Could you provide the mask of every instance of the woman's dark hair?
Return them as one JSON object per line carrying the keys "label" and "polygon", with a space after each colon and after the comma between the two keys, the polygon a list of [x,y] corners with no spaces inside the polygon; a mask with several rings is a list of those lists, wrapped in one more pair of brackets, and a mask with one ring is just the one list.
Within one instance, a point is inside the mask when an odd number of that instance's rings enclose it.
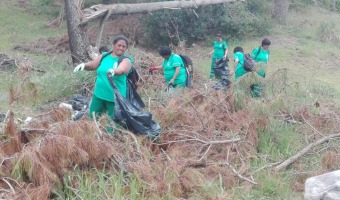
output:
{"label": "woman's dark hair", "polygon": [[238,52],[244,53],[243,48],[238,46],[239,47],[235,47],[233,52],[235,53]]}
{"label": "woman's dark hair", "polygon": [[114,46],[118,41],[123,40],[124,40],[128,48],[128,40],[125,36],[121,35],[119,35],[115,37],[114,36],[113,41]]}
{"label": "woman's dark hair", "polygon": [[161,46],[158,50],[159,54],[162,56],[170,56],[172,52],[170,48],[171,47],[165,46]]}
{"label": "woman's dark hair", "polygon": [[262,40],[261,46],[270,45],[271,43],[272,42],[268,39],[266,38]]}

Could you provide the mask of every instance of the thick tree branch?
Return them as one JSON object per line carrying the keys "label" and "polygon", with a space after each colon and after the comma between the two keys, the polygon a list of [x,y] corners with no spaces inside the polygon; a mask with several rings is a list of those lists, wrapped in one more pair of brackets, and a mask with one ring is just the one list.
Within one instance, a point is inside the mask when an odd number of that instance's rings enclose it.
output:
{"label": "thick tree branch", "polygon": [[[101,4],[92,6],[83,10],[83,16],[79,26],[83,26],[90,22],[105,17],[109,17],[112,15],[116,15],[139,14],[146,14],[154,11],[158,11],[168,9],[194,8],[201,6],[219,4],[237,2],[243,2],[246,0],[192,0],[188,1],[173,1],[155,2],[149,3],[127,4],[119,4],[105,5]],[[106,16],[109,11],[110,11],[109,16]]]}
{"label": "thick tree branch", "polygon": [[307,153],[308,151],[314,147],[330,140],[331,139],[338,137],[340,137],[340,133],[335,134],[331,135],[330,135],[326,137],[322,138],[321,139],[316,141],[317,142],[312,143],[307,146],[302,150],[295,155],[286,160],[275,168],[275,172],[277,172],[283,169],[289,165],[290,164],[294,162],[300,157]]}

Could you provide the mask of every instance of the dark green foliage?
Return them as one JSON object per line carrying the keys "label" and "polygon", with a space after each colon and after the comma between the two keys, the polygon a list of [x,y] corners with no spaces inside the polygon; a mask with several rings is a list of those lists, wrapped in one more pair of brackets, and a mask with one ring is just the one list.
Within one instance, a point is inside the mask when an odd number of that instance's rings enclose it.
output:
{"label": "dark green foliage", "polygon": [[143,44],[149,46],[167,45],[171,43],[178,46],[179,40],[184,41],[189,46],[193,43],[213,36],[220,31],[223,33],[225,39],[229,40],[242,39],[252,36],[259,36],[268,34],[272,25],[270,18],[271,5],[270,1],[256,0],[250,0],[247,4],[238,3],[222,5],[216,5],[206,6],[193,10],[188,9],[160,11],[146,17],[143,21],[144,29]]}
{"label": "dark green foliage", "polygon": [[255,15],[265,16],[269,14],[270,15],[272,7],[272,0],[248,0],[246,6],[246,7],[248,10],[250,12]]}
{"label": "dark green foliage", "polygon": [[[252,2],[257,2],[255,1],[249,1],[250,4],[245,6],[244,4],[234,4],[230,6],[226,7],[226,14],[223,18],[221,25],[221,29],[225,32],[226,38],[233,39],[243,39],[247,37],[265,35],[269,33],[272,26],[272,23],[270,19],[270,15],[268,15],[268,11],[263,10],[265,7],[259,7],[253,6]],[[269,7],[266,8],[269,9]]]}
{"label": "dark green foliage", "polygon": [[[223,7],[214,5],[210,6],[201,7],[197,9],[193,10],[189,9],[171,10],[167,10],[153,13],[152,15],[148,15],[143,21],[144,28],[145,26],[144,44],[148,46],[157,45],[164,45],[171,43],[177,45],[179,42],[179,40],[185,40],[187,45],[189,45],[196,41],[200,40],[205,39],[207,35],[218,32],[218,26],[224,13]],[[151,40],[147,39],[149,38],[154,38]]]}
{"label": "dark green foliage", "polygon": [[292,0],[291,5],[290,3],[290,8],[303,7],[301,6],[310,5],[315,5],[321,8],[323,8],[330,11],[336,12],[340,12],[340,1],[336,0],[320,0],[316,1],[308,0]]}
{"label": "dark green foliage", "polygon": [[61,9],[61,7],[55,5],[63,5],[64,0],[34,0],[29,3],[29,7],[32,12],[38,14],[43,15],[47,15],[53,17],[53,18],[58,17]]}

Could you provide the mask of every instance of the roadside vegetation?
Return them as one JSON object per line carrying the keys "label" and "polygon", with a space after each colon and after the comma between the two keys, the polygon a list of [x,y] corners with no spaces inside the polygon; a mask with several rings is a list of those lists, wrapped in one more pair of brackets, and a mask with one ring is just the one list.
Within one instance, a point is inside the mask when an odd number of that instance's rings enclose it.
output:
{"label": "roadside vegetation", "polygon": [[[0,34],[0,52],[15,60],[15,67],[0,70],[0,113],[6,114],[5,122],[0,122],[0,150],[0,185],[2,189],[0,196],[5,198],[38,199],[242,199],[302,199],[306,178],[339,168],[339,141],[335,139],[317,146],[284,169],[275,171],[278,165],[316,140],[337,133],[340,129],[340,55],[340,16],[327,1],[319,1],[318,6],[308,1],[293,1],[286,24],[279,24],[270,20],[270,16],[266,16],[271,8],[268,1],[251,0],[245,5],[240,4],[203,8],[195,12],[169,11],[147,16],[141,24],[143,34],[138,33],[140,45],[131,46],[129,52],[135,59],[143,78],[139,91],[150,110],[163,129],[163,133],[154,140],[144,136],[135,136],[128,131],[117,129],[118,134],[108,135],[99,127],[105,127],[105,118],[93,123],[88,117],[81,121],[70,121],[71,112],[58,107],[59,103],[65,101],[73,94],[85,91],[90,93],[95,79],[95,73],[74,74],[66,42],[67,30],[58,1],[1,1],[0,6],[1,29]],[[271,55],[265,84],[265,97],[257,99],[251,98],[249,91],[238,88],[248,88],[251,82],[260,81],[250,74],[227,91],[213,91],[208,78],[210,59],[207,55],[211,50],[213,34],[209,31],[217,26],[221,26],[229,46],[228,58],[232,58],[232,51],[235,46],[242,46],[247,53],[259,45],[264,36],[273,41],[270,49]],[[193,59],[195,68],[195,88],[177,97],[169,98],[162,92],[165,86],[161,74],[147,75],[147,68],[152,63],[162,63],[155,50],[163,41],[172,42],[177,52],[183,52]],[[177,29],[166,27],[159,31],[161,25],[179,22],[194,15],[205,16],[198,18],[198,24],[180,24]],[[29,124],[23,123],[27,116],[34,117]],[[101,2],[85,1],[86,6]],[[217,15],[223,13],[223,18],[214,21]],[[166,38],[170,34],[178,34],[178,37]],[[233,60],[228,64],[233,67]]]}

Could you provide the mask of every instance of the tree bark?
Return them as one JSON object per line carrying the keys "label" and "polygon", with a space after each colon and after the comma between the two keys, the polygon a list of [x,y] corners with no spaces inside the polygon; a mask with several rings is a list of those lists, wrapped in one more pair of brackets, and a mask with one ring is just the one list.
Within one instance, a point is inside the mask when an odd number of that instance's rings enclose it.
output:
{"label": "tree bark", "polygon": [[274,168],[275,172],[277,172],[285,168],[290,164],[291,164],[297,160],[302,156],[304,155],[310,150],[314,147],[330,140],[334,138],[340,137],[340,133],[335,133],[337,134],[330,135],[326,137],[320,139],[315,142],[310,144],[307,146],[302,150],[295,155],[286,160],[279,165]]}
{"label": "tree bark", "polygon": [[272,18],[278,20],[280,22],[285,22],[288,16],[288,9],[290,4],[290,0],[275,0],[274,4],[274,8]]}
{"label": "tree bark", "polygon": [[80,25],[85,25],[89,22],[103,17],[108,13],[110,18],[111,15],[117,15],[140,14],[147,14],[153,11],[158,11],[168,9],[194,8],[201,6],[219,4],[237,2],[243,2],[246,0],[197,0],[183,1],[177,0],[179,1],[171,1],[157,2],[149,3],[127,4],[123,4],[103,5],[101,4],[92,6],[83,10],[84,16],[82,20]]}
{"label": "tree bark", "polygon": [[73,64],[79,63],[90,60],[90,58],[87,52],[87,48],[89,45],[88,39],[86,34],[85,27],[83,26],[79,26],[79,24],[81,20],[81,1],[79,0],[65,0],[65,7],[67,22],[68,32],[69,42],[72,60]]}

